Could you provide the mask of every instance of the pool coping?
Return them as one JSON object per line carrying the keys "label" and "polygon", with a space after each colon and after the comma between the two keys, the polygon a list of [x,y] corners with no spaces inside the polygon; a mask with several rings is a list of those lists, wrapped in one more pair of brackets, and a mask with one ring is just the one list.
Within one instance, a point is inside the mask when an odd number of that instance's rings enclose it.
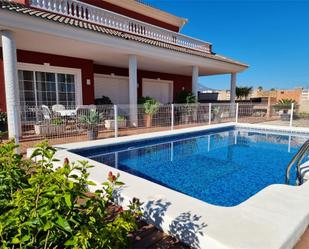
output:
{"label": "pool coping", "polygon": [[[220,124],[149,133],[109,139],[82,142],[55,146],[58,150],[55,155],[60,161],[54,166],[61,166],[65,157],[72,162],[80,160],[88,160],[94,167],[89,170],[91,180],[99,186],[90,186],[90,191],[95,191],[106,178],[109,171],[121,173],[121,179],[126,185],[117,196],[119,203],[126,206],[133,197],[139,198],[143,203],[144,215],[146,220],[166,232],[177,237],[185,243],[195,248],[210,248],[214,249],[233,248],[267,249],[278,248],[292,248],[309,225],[309,182],[305,182],[302,186],[296,187],[284,185],[270,185],[244,202],[234,207],[225,207],[215,206],[141,178],[73,153],[68,150],[86,147],[93,147],[111,144],[120,143],[179,134],[234,126],[244,128],[251,128],[263,130],[303,133],[309,133],[309,129],[303,128],[296,129],[291,127],[283,127],[264,125],[241,124],[232,122],[230,123]],[[26,154],[30,155],[33,150],[29,149]]]}

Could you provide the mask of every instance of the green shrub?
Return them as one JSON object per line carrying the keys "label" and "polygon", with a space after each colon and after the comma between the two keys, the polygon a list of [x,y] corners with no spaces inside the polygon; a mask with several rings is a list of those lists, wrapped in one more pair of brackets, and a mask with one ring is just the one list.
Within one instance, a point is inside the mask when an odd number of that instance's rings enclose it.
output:
{"label": "green shrub", "polygon": [[64,121],[60,118],[56,118],[52,120],[51,123],[51,124],[56,125],[60,125],[64,124]]}
{"label": "green shrub", "polygon": [[7,248],[126,248],[128,244],[128,234],[136,229],[137,218],[140,214],[138,201],[134,200],[131,204],[129,210],[114,212],[110,207],[113,200],[112,194],[123,184],[119,180],[119,175],[115,176],[110,172],[108,176],[108,181],[103,183],[101,189],[89,195],[87,185],[96,185],[88,179],[89,174],[87,170],[92,167],[86,162],[70,163],[66,159],[62,168],[53,169],[53,163],[57,161],[54,157],[55,150],[45,142],[37,147],[33,153],[32,158],[38,158],[35,163],[23,160],[20,156],[14,153],[16,146],[12,143],[2,144],[0,148],[0,193],[1,197],[0,230],[0,248]]}
{"label": "green shrub", "polygon": [[125,121],[126,119],[126,117],[121,115],[120,115],[118,116],[117,117],[117,121],[122,122],[120,121]]}
{"label": "green shrub", "polygon": [[89,109],[91,110],[87,110],[87,113],[79,118],[79,122],[85,126],[85,127],[89,129],[93,129],[97,127],[103,119],[103,113],[96,112],[98,111],[94,109]]}
{"label": "green shrub", "polygon": [[195,95],[192,95],[194,94],[190,92],[185,90],[183,90],[179,92],[176,98],[176,103],[183,104],[192,104],[197,102],[197,99]]}
{"label": "green shrub", "polygon": [[138,102],[140,103],[138,104],[143,104],[145,114],[152,115],[156,114],[159,110],[160,104],[157,100],[151,97],[145,96],[147,97],[141,97]]}

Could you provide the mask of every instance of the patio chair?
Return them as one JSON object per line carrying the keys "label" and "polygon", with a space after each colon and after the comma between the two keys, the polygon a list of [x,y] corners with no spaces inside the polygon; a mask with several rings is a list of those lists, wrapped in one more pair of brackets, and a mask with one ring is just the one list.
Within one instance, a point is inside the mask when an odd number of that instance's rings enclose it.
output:
{"label": "patio chair", "polygon": [[44,105],[41,105],[41,109],[44,121],[46,122],[50,122],[52,119],[52,114],[48,106]]}

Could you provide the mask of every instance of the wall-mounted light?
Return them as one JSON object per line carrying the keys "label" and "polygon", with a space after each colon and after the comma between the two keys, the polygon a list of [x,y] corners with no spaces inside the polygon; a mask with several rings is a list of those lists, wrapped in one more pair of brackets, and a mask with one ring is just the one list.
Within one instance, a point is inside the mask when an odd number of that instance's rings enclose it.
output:
{"label": "wall-mounted light", "polygon": [[182,91],[186,90],[185,89],[185,87],[182,87]]}
{"label": "wall-mounted light", "polygon": [[86,85],[90,86],[91,84],[91,80],[89,79],[86,80]]}

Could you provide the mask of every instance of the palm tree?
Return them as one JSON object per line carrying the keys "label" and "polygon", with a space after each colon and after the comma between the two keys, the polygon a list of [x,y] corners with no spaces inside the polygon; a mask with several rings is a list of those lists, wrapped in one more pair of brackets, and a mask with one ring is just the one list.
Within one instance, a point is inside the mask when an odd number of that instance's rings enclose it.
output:
{"label": "palm tree", "polygon": [[248,97],[252,90],[252,87],[236,87],[236,95],[238,99],[242,99],[244,97],[246,99]]}

